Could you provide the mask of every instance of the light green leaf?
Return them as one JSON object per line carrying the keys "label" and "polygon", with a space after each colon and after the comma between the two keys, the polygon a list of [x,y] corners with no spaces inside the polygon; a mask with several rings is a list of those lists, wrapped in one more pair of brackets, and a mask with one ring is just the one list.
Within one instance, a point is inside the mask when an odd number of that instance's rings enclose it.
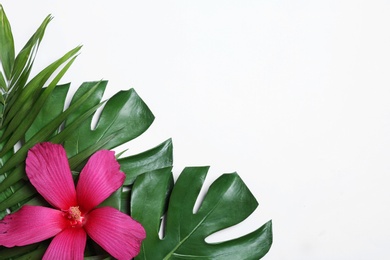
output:
{"label": "light green leaf", "polygon": [[34,121],[30,127],[27,131],[25,135],[25,140],[27,141],[46,125],[55,118],[61,114],[64,109],[66,97],[70,86],[70,84],[66,84],[64,85],[56,86],[44,105],[40,110]]}
{"label": "light green leaf", "polygon": [[[0,170],[0,175],[1,175],[12,169],[16,166],[24,161],[26,157],[27,151],[31,148],[37,143],[47,141],[54,132],[65,120],[69,115],[80,107],[80,105],[84,103],[96,89],[98,87],[98,83],[96,85],[83,94],[78,100],[69,106],[69,108],[64,111],[58,116],[45,126],[25,143],[10,159],[6,161],[6,162]],[[85,112],[88,116],[96,110],[98,106],[95,107],[89,110],[90,111]],[[57,136],[62,134],[60,132]]]}
{"label": "light green leaf", "polygon": [[14,62],[15,57],[14,42],[11,27],[7,17],[1,4],[0,5],[0,47],[1,45],[0,52],[0,62],[1,62],[6,79],[9,80],[11,79],[11,74]]}
{"label": "light green leaf", "polygon": [[[39,108],[44,102],[44,101],[72,63],[76,55],[81,47],[77,47],[67,53],[62,57],[47,67],[31,80],[21,92],[8,102],[4,117],[3,127],[6,127],[6,131],[2,137],[2,141],[9,136],[30,113],[34,106]],[[53,76],[57,69],[66,62],[69,62],[60,71],[49,84],[45,92],[40,95],[42,89],[49,79],[49,78]],[[38,102],[39,98],[39,105],[34,105]]]}
{"label": "light green leaf", "polygon": [[[2,72],[0,70],[0,89],[2,89],[3,93],[7,92],[8,88],[8,87]],[[3,102],[2,102],[3,104],[5,103]]]}
{"label": "light green leaf", "polygon": [[[73,62],[75,58],[70,60],[53,80],[50,85],[46,87],[34,102],[34,103],[30,109],[28,114],[24,115],[25,116],[19,115],[15,116],[11,122],[6,129],[4,136],[8,133],[11,135],[4,146],[0,154],[1,156],[10,149],[13,148],[16,143],[24,137],[26,132],[34,121],[36,117],[39,113],[56,85],[68,69]],[[14,126],[16,125],[18,126],[14,129],[10,126]]]}
{"label": "light green leaf", "polygon": [[52,15],[48,15],[37,30],[28,41],[16,57],[12,73],[12,77],[11,84],[10,88],[15,88],[13,87],[19,88],[23,87],[26,82],[31,71],[32,66],[38,49],[44,35],[44,33],[48,24],[52,19]]}

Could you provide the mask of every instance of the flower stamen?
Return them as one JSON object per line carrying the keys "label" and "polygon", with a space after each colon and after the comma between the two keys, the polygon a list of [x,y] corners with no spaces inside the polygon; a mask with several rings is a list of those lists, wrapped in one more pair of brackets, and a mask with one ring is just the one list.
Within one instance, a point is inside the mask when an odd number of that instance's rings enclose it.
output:
{"label": "flower stamen", "polygon": [[80,227],[82,226],[84,222],[84,218],[79,208],[79,206],[73,206],[68,209],[69,210],[64,211],[65,215],[64,216],[70,221],[70,225],[73,227]]}

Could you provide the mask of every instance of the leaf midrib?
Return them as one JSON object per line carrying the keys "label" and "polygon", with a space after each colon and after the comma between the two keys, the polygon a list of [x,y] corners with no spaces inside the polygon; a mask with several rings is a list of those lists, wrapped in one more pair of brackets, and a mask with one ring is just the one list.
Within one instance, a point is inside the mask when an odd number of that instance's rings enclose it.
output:
{"label": "leaf midrib", "polygon": [[[191,236],[208,217],[215,209],[220,203],[220,202],[224,196],[220,196],[220,197],[215,205],[195,227],[188,235],[181,240],[180,241],[163,259],[164,260],[169,260],[169,259],[182,244]],[[232,186],[231,186],[222,194],[224,195],[230,190]]]}

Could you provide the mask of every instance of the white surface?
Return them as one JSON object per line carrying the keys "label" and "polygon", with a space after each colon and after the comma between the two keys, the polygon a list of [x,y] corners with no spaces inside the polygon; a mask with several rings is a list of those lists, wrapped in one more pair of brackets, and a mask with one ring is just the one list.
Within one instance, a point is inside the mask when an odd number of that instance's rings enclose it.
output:
{"label": "white surface", "polygon": [[388,248],[390,236],[390,191],[389,187],[390,153],[390,30],[390,1],[284,1],[280,0],[204,1],[83,1],[3,0],[2,3],[11,22],[18,51],[48,13],[56,17],[50,24],[39,53],[36,68],[40,69],[71,48],[83,43],[83,51],[62,82],[72,81],[74,88],[83,81],[109,79],[108,97],[122,89],[134,87],[156,115],[156,121],[146,133],[129,144],[130,153],[137,153],[155,146],[172,136],[174,144],[174,169],[176,176],[185,166],[200,165],[211,165],[209,183],[222,173],[237,171],[260,201],[260,206],[246,222],[221,237],[236,236],[252,230],[273,218],[274,244],[265,259],[294,259],[301,260],[390,259]]}

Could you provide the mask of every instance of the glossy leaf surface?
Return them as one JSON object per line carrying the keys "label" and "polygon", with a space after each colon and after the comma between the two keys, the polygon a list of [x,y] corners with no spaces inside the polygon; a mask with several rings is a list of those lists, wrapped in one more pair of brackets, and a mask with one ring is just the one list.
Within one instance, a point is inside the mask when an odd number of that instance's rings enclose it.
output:
{"label": "glossy leaf surface", "polygon": [[[65,143],[65,147],[70,157],[86,149],[92,145],[100,142],[110,135],[114,137],[105,144],[101,146],[101,149],[111,149],[135,138],[144,132],[150,126],[154,119],[153,115],[145,103],[141,99],[133,89],[126,91],[120,91],[108,100],[103,109],[98,119],[95,129],[91,129],[92,116],[81,125],[68,139]],[[88,109],[88,107],[92,106],[97,102],[92,102],[89,106],[86,105],[78,111],[80,112],[84,109]],[[77,96],[76,94],[72,102],[77,101]],[[71,122],[76,117],[75,114],[69,122]]]}
{"label": "glossy leaf surface", "polygon": [[[218,231],[239,223],[251,214],[257,206],[256,200],[237,174],[224,174],[213,183],[202,201],[198,211],[193,213],[194,206],[208,171],[208,167],[200,167],[196,168],[186,168],[180,175],[170,195],[172,174],[167,170],[147,173],[138,177],[132,190],[131,211],[134,218],[143,223],[147,233],[147,237],[142,246],[141,252],[136,259],[259,259],[267,253],[272,243],[271,221],[251,233],[235,239],[218,243],[208,243],[204,240],[210,235]],[[168,207],[165,218],[167,224],[161,224],[167,203]],[[160,225],[163,225],[164,236],[161,240],[159,235]]]}
{"label": "glossy leaf surface", "polygon": [[122,158],[117,161],[121,164],[121,169],[126,175],[126,179],[124,185],[129,185],[133,183],[136,177],[146,172],[158,169],[169,167],[173,165],[173,157],[172,153],[173,151],[172,142],[171,138],[158,146],[142,153],[135,155]]}

